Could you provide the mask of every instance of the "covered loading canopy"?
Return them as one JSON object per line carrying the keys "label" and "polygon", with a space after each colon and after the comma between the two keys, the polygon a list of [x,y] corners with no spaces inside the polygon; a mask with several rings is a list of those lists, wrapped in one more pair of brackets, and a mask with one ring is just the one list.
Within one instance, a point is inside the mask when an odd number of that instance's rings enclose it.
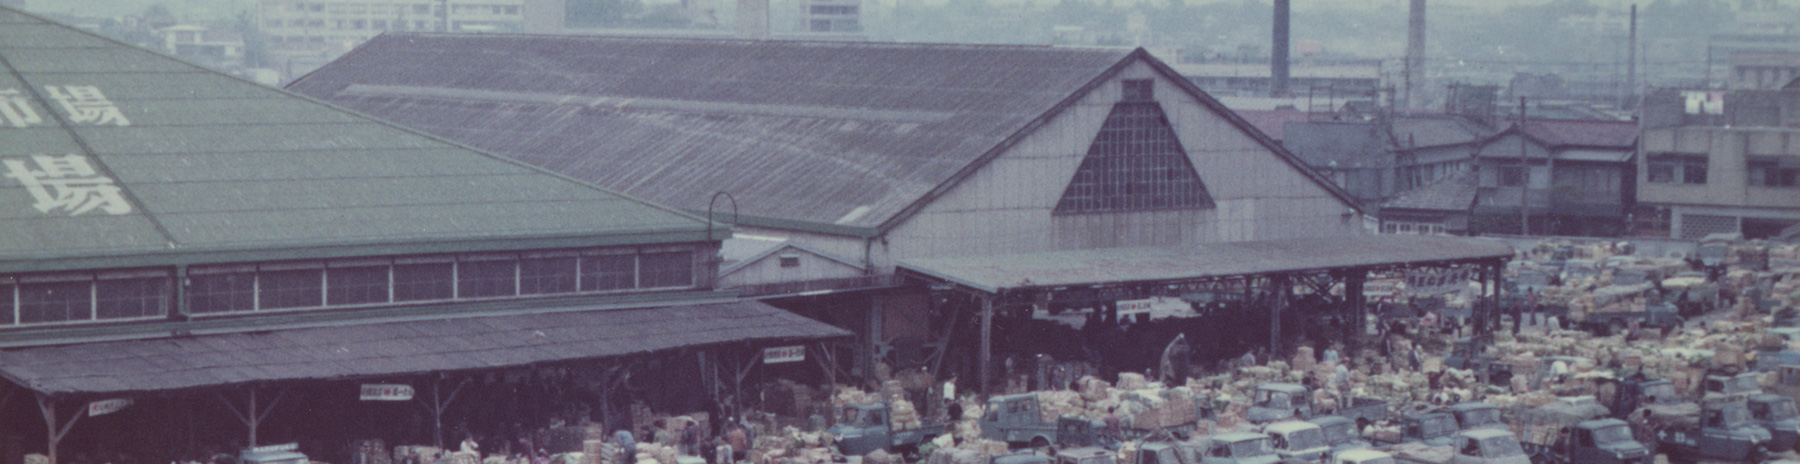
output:
{"label": "covered loading canopy", "polygon": [[22,348],[0,351],[0,376],[45,395],[133,393],[291,380],[330,380],[482,369],[630,355],[677,348],[752,341],[809,340],[851,336],[850,332],[757,302],[736,302],[634,309],[548,311],[526,314],[422,320],[182,337]]}
{"label": "covered loading canopy", "polygon": [[[951,285],[977,295],[981,305],[981,375],[985,391],[991,357],[993,300],[1034,301],[1035,296],[1073,289],[1184,284],[1256,277],[1341,272],[1366,276],[1367,271],[1398,268],[1479,265],[1489,268],[1489,276],[1497,276],[1499,266],[1515,254],[1511,246],[1499,240],[1438,236],[1396,235],[1351,235],[1343,236],[1221,243],[1184,247],[1140,247],[1053,251],[1035,253],[947,257],[904,260],[897,265],[898,274],[931,283]],[[1274,330],[1279,331],[1280,309],[1271,312]],[[1346,292],[1360,305],[1360,277],[1358,290]]]}
{"label": "covered loading canopy", "polygon": [[1354,235],[1333,237],[1221,243],[1181,248],[1145,247],[1072,250],[1022,254],[948,257],[908,260],[899,263],[899,272],[992,294],[1082,286],[1169,283],[1259,275],[1313,272],[1358,268],[1375,269],[1411,266],[1465,264],[1508,259],[1514,255],[1511,247],[1504,242],[1486,239],[1436,236],[1386,235]]}

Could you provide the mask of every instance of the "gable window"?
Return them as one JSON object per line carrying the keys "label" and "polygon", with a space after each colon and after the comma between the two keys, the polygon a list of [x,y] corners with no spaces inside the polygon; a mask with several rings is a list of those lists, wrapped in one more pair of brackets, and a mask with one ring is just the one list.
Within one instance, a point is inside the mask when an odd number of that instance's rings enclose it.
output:
{"label": "gable window", "polygon": [[800,255],[781,255],[779,258],[779,266],[783,268],[795,268],[800,266]]}
{"label": "gable window", "polygon": [[1752,156],[1747,159],[1747,166],[1748,184],[1752,186],[1771,187],[1793,187],[1800,186],[1800,157],[1791,157]]}
{"label": "gable window", "polygon": [[[1056,214],[1183,209],[1209,209],[1214,205],[1200,177],[1193,167],[1159,103],[1149,102],[1117,102],[1103,124],[1054,210]],[[1137,96],[1148,97],[1147,81]],[[1127,88],[1138,86],[1127,81]]]}
{"label": "gable window", "polygon": [[1154,100],[1153,90],[1154,88],[1153,80],[1149,79],[1127,79],[1122,81],[1123,85],[1123,89],[1121,101],[1128,102],[1146,102]]}
{"label": "gable window", "polygon": [[1707,158],[1703,155],[1659,154],[1653,154],[1648,157],[1647,173],[1649,183],[1696,184],[1705,184],[1707,180]]}

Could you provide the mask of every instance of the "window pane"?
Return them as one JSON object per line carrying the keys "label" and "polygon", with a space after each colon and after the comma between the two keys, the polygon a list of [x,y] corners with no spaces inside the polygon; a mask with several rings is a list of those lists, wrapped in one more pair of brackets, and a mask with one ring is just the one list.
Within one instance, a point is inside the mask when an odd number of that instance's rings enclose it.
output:
{"label": "window pane", "polygon": [[104,279],[97,281],[96,295],[97,299],[96,306],[98,319],[121,319],[166,316],[168,312],[171,279],[167,277],[144,277],[146,278]]}
{"label": "window pane", "polygon": [[91,280],[44,282],[36,283],[20,283],[19,288],[19,311],[20,323],[33,323],[84,320],[90,319],[92,307]]}
{"label": "window pane", "polygon": [[1664,162],[1652,162],[1648,168],[1649,181],[1653,183],[1673,183],[1675,174],[1675,168],[1673,164]]}
{"label": "window pane", "polygon": [[641,274],[642,287],[647,288],[670,287],[685,287],[693,285],[693,272],[692,253],[687,251],[675,252],[644,253]]}
{"label": "window pane", "polygon": [[576,283],[577,258],[573,256],[562,257],[527,258],[520,261],[520,294],[536,294],[569,293],[576,291]]}
{"label": "window pane", "polygon": [[335,267],[327,269],[327,304],[332,305],[347,305],[383,303],[388,301],[388,266],[357,266],[355,267]]}
{"label": "window pane", "polygon": [[189,279],[189,311],[194,314],[220,313],[252,310],[254,306],[254,284],[255,274],[251,272],[192,275]]}
{"label": "window pane", "polygon": [[322,269],[300,269],[296,270],[263,271],[260,273],[259,296],[260,309],[294,308],[323,306],[322,298],[321,277]]}
{"label": "window pane", "polygon": [[449,262],[397,264],[393,267],[394,292],[394,301],[446,300],[452,298],[454,286],[453,264]]}
{"label": "window pane", "polygon": [[14,293],[16,286],[10,279],[0,278],[0,324],[5,324],[9,325],[14,323],[15,306],[14,305]]}
{"label": "window pane", "polygon": [[517,266],[517,261],[513,259],[486,261],[462,261],[457,264],[457,298],[473,298],[517,295],[515,290]]}
{"label": "window pane", "polygon": [[1703,159],[1697,162],[1693,161],[1687,162],[1684,167],[1683,178],[1683,182],[1689,184],[1704,184],[1707,180],[1707,166]]}
{"label": "window pane", "polygon": [[588,291],[614,290],[636,288],[636,254],[619,254],[617,255],[590,255],[582,257],[582,291]]}

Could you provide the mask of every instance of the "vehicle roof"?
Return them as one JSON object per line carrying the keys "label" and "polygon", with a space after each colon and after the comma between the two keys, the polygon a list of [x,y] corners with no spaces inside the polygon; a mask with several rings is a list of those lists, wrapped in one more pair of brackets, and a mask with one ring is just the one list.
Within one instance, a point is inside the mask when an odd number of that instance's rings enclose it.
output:
{"label": "vehicle roof", "polygon": [[1447,418],[1452,417],[1450,413],[1441,411],[1435,411],[1433,412],[1427,412],[1407,415],[1405,418],[1409,420],[1423,420],[1437,418]]}
{"label": "vehicle roof", "polygon": [[1474,430],[1465,430],[1458,433],[1462,435],[1477,439],[1486,439],[1500,437],[1511,437],[1515,436],[1510,431],[1490,429],[1476,429]]}
{"label": "vehicle roof", "polygon": [[1749,396],[1749,401],[1762,402],[1773,402],[1790,399],[1788,397],[1771,393],[1762,393]]}
{"label": "vehicle roof", "polygon": [[1326,415],[1324,416],[1317,416],[1311,419],[1307,420],[1307,422],[1323,426],[1330,425],[1334,425],[1344,423],[1351,423],[1351,420],[1346,417],[1334,415]]}
{"label": "vehicle roof", "polygon": [[1365,460],[1379,458],[1386,458],[1393,457],[1388,453],[1370,449],[1354,449],[1342,451],[1334,456],[1339,459]]}
{"label": "vehicle roof", "polygon": [[1280,433],[1285,434],[1308,429],[1319,429],[1320,427],[1316,424],[1303,421],[1286,421],[1270,424],[1264,427],[1265,433]]}
{"label": "vehicle roof", "polygon": [[990,398],[989,402],[1004,401],[1008,401],[1020,399],[1028,397],[1035,399],[1036,395],[1031,393],[1025,393],[1019,394],[997,396]]}
{"label": "vehicle roof", "polygon": [[1231,433],[1220,434],[1212,436],[1211,440],[1232,443],[1247,441],[1255,439],[1267,439],[1268,436],[1260,433],[1246,432],[1235,432]]}
{"label": "vehicle roof", "polygon": [[1577,427],[1582,428],[1596,428],[1620,425],[1629,425],[1625,422],[1618,419],[1607,418],[1605,419],[1600,419],[1584,421],[1577,424]]}
{"label": "vehicle roof", "polygon": [[1267,383],[1258,386],[1258,389],[1262,389],[1280,391],[1296,391],[1303,392],[1307,389],[1302,385],[1290,383]]}
{"label": "vehicle roof", "polygon": [[1102,448],[1096,447],[1079,447],[1060,450],[1058,452],[1059,456],[1089,457],[1096,456],[1102,456],[1110,454],[1112,452]]}
{"label": "vehicle roof", "polygon": [[1484,402],[1464,402],[1451,406],[1451,410],[1458,412],[1481,409],[1498,409],[1498,406]]}

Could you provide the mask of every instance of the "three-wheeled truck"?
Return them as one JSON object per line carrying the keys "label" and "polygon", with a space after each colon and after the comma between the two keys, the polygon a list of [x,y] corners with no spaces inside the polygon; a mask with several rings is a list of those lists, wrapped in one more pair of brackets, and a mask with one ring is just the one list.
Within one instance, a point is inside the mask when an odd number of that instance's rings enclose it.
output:
{"label": "three-wheeled truck", "polygon": [[1751,396],[1746,403],[1753,422],[1771,432],[1772,438],[1768,445],[1769,449],[1777,452],[1789,450],[1800,450],[1800,412],[1796,411],[1795,399],[1785,396],[1765,393]]}
{"label": "three-wheeled truck", "polygon": [[1349,419],[1341,416],[1329,415],[1315,417],[1307,421],[1320,426],[1326,441],[1334,453],[1344,450],[1370,448],[1371,444],[1361,436],[1360,429],[1356,424]]}
{"label": "three-wheeled truck", "polygon": [[826,430],[833,436],[842,454],[857,456],[864,455],[877,450],[904,451],[916,449],[918,445],[943,433],[945,424],[929,424],[909,430],[894,431],[890,425],[891,413],[888,403],[872,403],[860,405],[846,405],[840,422]]}
{"label": "three-wheeled truck", "polygon": [[1625,421],[1606,417],[1608,411],[1593,401],[1558,401],[1521,411],[1516,415],[1514,428],[1519,431],[1522,444],[1534,461],[1543,464],[1570,464],[1583,463],[1606,464],[1647,464],[1654,459],[1651,447],[1635,440],[1630,426]]}
{"label": "three-wheeled truck", "polygon": [[[1312,391],[1303,385],[1290,383],[1267,383],[1257,387],[1247,418],[1251,423],[1262,424],[1291,419],[1303,420],[1313,417],[1315,412],[1312,406]],[[1365,397],[1351,398],[1349,407],[1339,408],[1335,414],[1352,420],[1360,426],[1387,418],[1388,402],[1382,399]]]}
{"label": "three-wheeled truck", "polygon": [[1652,413],[1648,419],[1655,425],[1659,451],[1681,458],[1696,460],[1720,460],[1744,462],[1756,462],[1767,456],[1772,435],[1769,431],[1753,423],[1745,402],[1703,403],[1695,414]]}

